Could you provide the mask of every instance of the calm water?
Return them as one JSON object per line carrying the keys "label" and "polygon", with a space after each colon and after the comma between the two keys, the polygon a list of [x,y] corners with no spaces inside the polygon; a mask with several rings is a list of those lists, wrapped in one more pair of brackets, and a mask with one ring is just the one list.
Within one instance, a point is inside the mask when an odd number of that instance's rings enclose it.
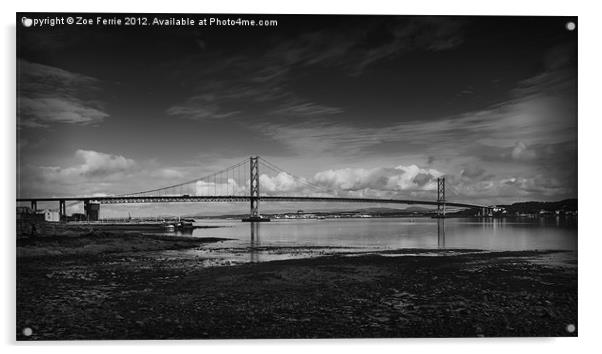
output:
{"label": "calm water", "polygon": [[228,258],[241,261],[257,261],[309,256],[339,252],[365,250],[373,251],[406,248],[450,249],[461,248],[492,250],[577,250],[577,220],[560,218],[534,219],[452,219],[440,220],[428,218],[367,218],[363,219],[288,220],[277,220],[267,223],[244,223],[237,220],[198,220],[197,225],[224,226],[219,228],[199,229],[192,230],[192,235],[198,237],[220,237],[234,239],[220,243],[208,245],[209,251],[201,251],[205,257],[209,254],[221,257],[228,254]]}

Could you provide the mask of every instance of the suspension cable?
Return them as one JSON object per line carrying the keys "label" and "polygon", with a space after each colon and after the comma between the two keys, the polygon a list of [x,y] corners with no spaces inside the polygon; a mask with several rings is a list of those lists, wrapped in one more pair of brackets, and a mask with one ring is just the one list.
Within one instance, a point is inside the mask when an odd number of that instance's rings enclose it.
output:
{"label": "suspension cable", "polygon": [[114,195],[120,197],[125,196],[131,196],[143,194],[147,193],[164,191],[164,190],[198,182],[209,178],[214,177],[232,168],[235,168],[243,165],[249,161],[244,160],[232,166],[227,168],[205,176],[200,178],[185,182],[160,188],[144,191],[132,193],[116,195]]}

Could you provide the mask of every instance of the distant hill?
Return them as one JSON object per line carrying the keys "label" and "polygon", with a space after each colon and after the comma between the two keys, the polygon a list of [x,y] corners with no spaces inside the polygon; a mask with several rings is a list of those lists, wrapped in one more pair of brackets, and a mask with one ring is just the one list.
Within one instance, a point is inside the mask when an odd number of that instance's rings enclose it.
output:
{"label": "distant hill", "polygon": [[[434,208],[428,208],[417,206],[411,206],[405,209],[395,208],[378,207],[368,208],[362,208],[353,210],[349,209],[343,209],[316,211],[309,211],[305,212],[318,215],[355,214],[366,214],[385,217],[406,216],[421,214],[425,216],[434,214]],[[578,207],[578,199],[567,199],[562,201],[550,202],[538,202],[534,201],[514,203],[510,205],[499,205],[497,206],[505,208],[508,214],[537,214],[542,210],[552,212],[557,210],[564,211],[577,211]],[[480,212],[480,208],[475,208],[471,209],[465,209],[457,211],[448,211],[448,215],[457,217],[468,216],[473,216]],[[242,218],[249,214],[245,214],[207,215],[191,215],[187,217],[202,218],[212,218],[219,217]],[[269,216],[282,213],[264,212],[263,215]],[[288,215],[296,213],[288,211]]]}
{"label": "distant hill", "polygon": [[[524,214],[539,214],[542,210],[546,212],[552,213],[556,211],[567,212],[575,212],[578,208],[578,199],[566,199],[561,201],[547,202],[530,201],[526,202],[518,202],[507,205],[496,205],[505,209],[507,215]],[[448,215],[457,217],[474,216],[479,211],[476,207],[475,209],[466,209],[448,213]]]}
{"label": "distant hill", "polygon": [[374,213],[383,214],[396,213],[403,212],[406,210],[402,209],[393,208],[379,207],[373,207],[371,208],[363,208],[354,210],[351,212],[362,213]]}
{"label": "distant hill", "polygon": [[428,208],[422,207],[412,206],[407,208],[403,211],[410,212],[428,212],[433,210],[435,208]]}
{"label": "distant hill", "polygon": [[412,206],[404,209],[392,208],[381,207],[365,208],[354,210],[354,212],[370,214],[404,214],[417,212],[421,213],[422,212],[427,212],[432,210],[432,209],[421,207]]}
{"label": "distant hill", "polygon": [[530,213],[536,213],[540,211],[540,210],[551,211],[559,210],[564,211],[576,211],[578,208],[578,199],[567,199],[562,201],[550,202],[538,202],[534,201],[524,202],[520,202],[514,203],[510,205],[503,205],[507,212],[512,213],[516,212],[529,214]]}

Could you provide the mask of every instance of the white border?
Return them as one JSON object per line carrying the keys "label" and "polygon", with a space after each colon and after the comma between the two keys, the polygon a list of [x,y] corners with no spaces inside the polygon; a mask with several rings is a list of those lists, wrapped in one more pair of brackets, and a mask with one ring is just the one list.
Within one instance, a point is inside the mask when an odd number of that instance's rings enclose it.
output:
{"label": "white border", "polygon": [[[417,351],[431,353],[507,353],[511,351],[535,351],[548,353],[590,352],[597,348],[601,317],[600,304],[601,291],[599,270],[602,232],[595,225],[599,194],[595,179],[602,175],[598,143],[602,116],[600,111],[601,55],[600,7],[593,1],[529,1],[525,0],[483,1],[453,0],[396,2],[383,0],[365,0],[360,2],[315,0],[292,1],[226,1],[206,2],[202,1],[126,2],[122,0],[103,0],[99,2],[26,0],[10,3],[5,0],[1,6],[3,48],[0,55],[3,82],[1,96],[4,115],[2,122],[2,184],[4,188],[0,208],[1,222],[5,231],[1,234],[3,256],[1,261],[3,272],[0,330],[3,348],[9,352],[43,352],[78,353],[82,351],[100,353],[111,350],[143,351],[147,353],[163,353],[172,345],[179,352],[195,352],[202,351],[258,353],[304,353],[310,350],[330,351],[339,346],[347,353],[362,353],[373,347],[380,352]],[[578,16],[579,52],[579,208],[580,217],[579,238],[579,338],[544,339],[540,338],[510,339],[399,339],[392,340],[226,341],[73,342],[15,343],[15,264],[14,220],[15,180],[15,16],[16,11],[129,12],[252,13],[335,13],[358,14],[429,14],[470,15],[537,15]]]}

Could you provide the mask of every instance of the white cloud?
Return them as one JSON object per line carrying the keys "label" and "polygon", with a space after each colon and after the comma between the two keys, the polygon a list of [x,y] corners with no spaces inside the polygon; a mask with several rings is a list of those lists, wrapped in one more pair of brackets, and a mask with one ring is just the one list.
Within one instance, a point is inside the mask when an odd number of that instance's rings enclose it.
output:
{"label": "white cloud", "polygon": [[75,159],[80,161],[78,164],[66,167],[50,166],[42,166],[41,170],[43,178],[49,181],[63,181],[67,183],[75,183],[83,181],[100,180],[105,180],[115,177],[129,171],[136,166],[136,162],[123,156],[108,154],[90,150],[84,150],[80,149],[75,152]]}
{"label": "white cloud", "polygon": [[280,108],[272,112],[274,114],[283,114],[295,116],[300,117],[307,117],[322,116],[342,113],[343,111],[341,108],[322,105],[310,102],[304,102],[302,103],[291,103],[287,105],[284,105]]}
{"label": "white cloud", "polygon": [[18,124],[23,127],[46,127],[55,123],[87,125],[96,124],[102,121],[109,116],[103,109],[96,96],[100,81],[91,77],[50,66],[18,60],[18,91],[17,102]]}
{"label": "white cloud", "polygon": [[218,99],[214,94],[202,94],[190,98],[183,104],[173,106],[167,109],[166,113],[170,115],[176,116],[193,120],[221,119],[230,117],[240,113],[236,111],[231,111],[224,112],[220,104],[223,98]]}
{"label": "white cloud", "polygon": [[[262,195],[299,196],[329,196],[352,197],[384,197],[388,198],[401,197],[425,197],[429,200],[434,198],[433,194],[437,187],[436,178],[444,174],[434,169],[425,169],[412,164],[411,166],[384,167],[370,169],[356,168],[331,169],[318,172],[310,179],[293,176],[283,171],[277,174],[260,174],[260,191]],[[248,181],[243,185],[236,185],[236,181],[230,181],[228,185],[224,183],[198,182],[196,188],[198,195],[212,195],[219,194],[225,190],[234,191],[243,195],[248,195],[249,188]]]}
{"label": "white cloud", "polygon": [[[532,200],[569,195],[574,191],[561,179],[547,174],[524,175],[509,173],[496,177],[480,166],[468,164],[457,174],[443,172],[437,169],[412,164],[369,168],[356,167],[321,170],[308,179],[293,176],[285,172],[274,174],[260,174],[261,195],[300,196],[327,196],[435,200],[437,187],[436,178],[446,175],[448,199],[458,202],[472,202],[482,204],[513,202],[520,200]],[[66,166],[47,166],[38,168],[37,173],[42,177],[41,182],[47,190],[52,190],[62,195],[100,195],[130,193],[140,190],[164,187],[180,180],[181,174],[177,168],[157,169],[123,156],[81,149],[75,152],[76,163]],[[238,180],[233,178],[199,181],[169,190],[164,193],[199,195],[236,195],[247,196],[249,192],[249,180],[245,176]]]}
{"label": "white cloud", "polygon": [[358,168],[347,168],[343,169],[322,171],[317,173],[312,180],[313,183],[323,186],[337,193],[353,192],[365,196],[369,196],[371,192],[377,195],[389,194],[393,196],[402,192],[408,192],[429,191],[436,190],[436,178],[444,174],[434,169],[424,169],[415,165],[405,166],[400,166],[392,168],[382,167],[370,169]]}
{"label": "white cloud", "polygon": [[[438,177],[446,176],[446,189],[448,199],[457,202],[475,203],[484,205],[516,202],[520,200],[539,200],[566,196],[572,193],[571,187],[556,177],[539,174],[530,176],[508,175],[496,177],[480,166],[468,165],[457,174],[447,173],[431,168],[426,168],[415,165],[400,165],[393,167],[327,169],[316,173],[312,178],[305,180],[282,172],[276,175],[261,175],[260,180],[262,195],[326,196],[381,198],[426,200],[435,201]],[[242,191],[243,195],[248,194],[248,184]]]}
{"label": "white cloud", "polygon": [[486,172],[484,168],[480,166],[474,164],[470,164],[464,168],[460,171],[460,176],[467,179],[471,180],[476,178],[483,177],[484,173]]}
{"label": "white cloud", "polygon": [[[413,50],[441,51],[455,47],[462,42],[462,20],[426,17],[409,21],[390,18],[383,20],[366,20],[361,28],[352,26],[342,31],[319,29],[292,36],[267,38],[270,45],[257,56],[229,55],[225,58],[217,52],[207,53],[192,60],[185,60],[178,69],[186,76],[185,81],[191,80],[195,82],[195,94],[183,102],[169,108],[165,113],[177,117],[198,120],[222,119],[231,117],[242,120],[255,119],[264,120],[256,117],[274,116],[286,119],[292,117],[304,118],[336,115],[344,112],[344,107],[333,106],[328,102],[315,102],[307,97],[301,96],[292,84],[307,67],[321,67],[352,76],[359,76],[370,66]],[[379,40],[369,39],[377,33]]]}
{"label": "white cloud", "polygon": [[87,106],[79,100],[74,98],[68,99],[64,97],[37,97],[33,98],[27,97],[20,97],[19,103],[20,122],[22,126],[35,127],[45,127],[50,123],[83,124],[89,124],[98,123],[109,115],[97,109]]}
{"label": "white cloud", "polygon": [[537,175],[532,177],[524,177],[516,176],[491,179],[481,181],[465,182],[452,180],[448,190],[448,200],[481,202],[482,204],[503,203],[511,203],[519,201],[539,200],[553,198],[562,198],[568,194],[572,193],[571,187],[553,177],[549,177],[541,175]]}
{"label": "white cloud", "polygon": [[175,169],[169,168],[159,168],[158,170],[154,170],[151,174],[154,178],[155,177],[167,179],[179,179],[184,177],[183,173]]}
{"label": "white cloud", "polygon": [[207,181],[197,181],[194,188],[193,195],[200,196],[214,196],[218,195],[222,196],[227,195],[248,195],[249,190],[248,185],[244,185],[231,178],[226,179],[228,180],[215,182]]}
{"label": "white cloud", "polygon": [[527,161],[533,160],[537,158],[537,155],[535,150],[531,149],[525,144],[522,141],[517,143],[516,144],[513,149],[511,155],[514,160],[518,160]]}
{"label": "white cloud", "polygon": [[265,174],[261,174],[259,180],[260,184],[261,192],[269,194],[276,194],[279,192],[284,193],[297,192],[301,192],[307,189],[307,184],[302,183],[302,180],[297,179],[289,174],[285,172],[281,172],[274,176],[270,176]]}
{"label": "white cloud", "polygon": [[577,121],[573,103],[566,101],[566,97],[549,96],[537,94],[512,100],[486,109],[431,121],[409,121],[385,127],[355,127],[345,124],[326,121],[321,122],[313,121],[294,124],[272,123],[254,125],[260,132],[286,145],[301,155],[328,153],[340,156],[356,155],[367,150],[379,151],[384,143],[404,146],[413,145],[435,150],[429,150],[430,154],[448,155],[449,153],[460,155],[468,153],[479,156],[482,146],[501,148],[514,147],[517,141],[527,146],[537,144],[555,144],[574,141]]}

